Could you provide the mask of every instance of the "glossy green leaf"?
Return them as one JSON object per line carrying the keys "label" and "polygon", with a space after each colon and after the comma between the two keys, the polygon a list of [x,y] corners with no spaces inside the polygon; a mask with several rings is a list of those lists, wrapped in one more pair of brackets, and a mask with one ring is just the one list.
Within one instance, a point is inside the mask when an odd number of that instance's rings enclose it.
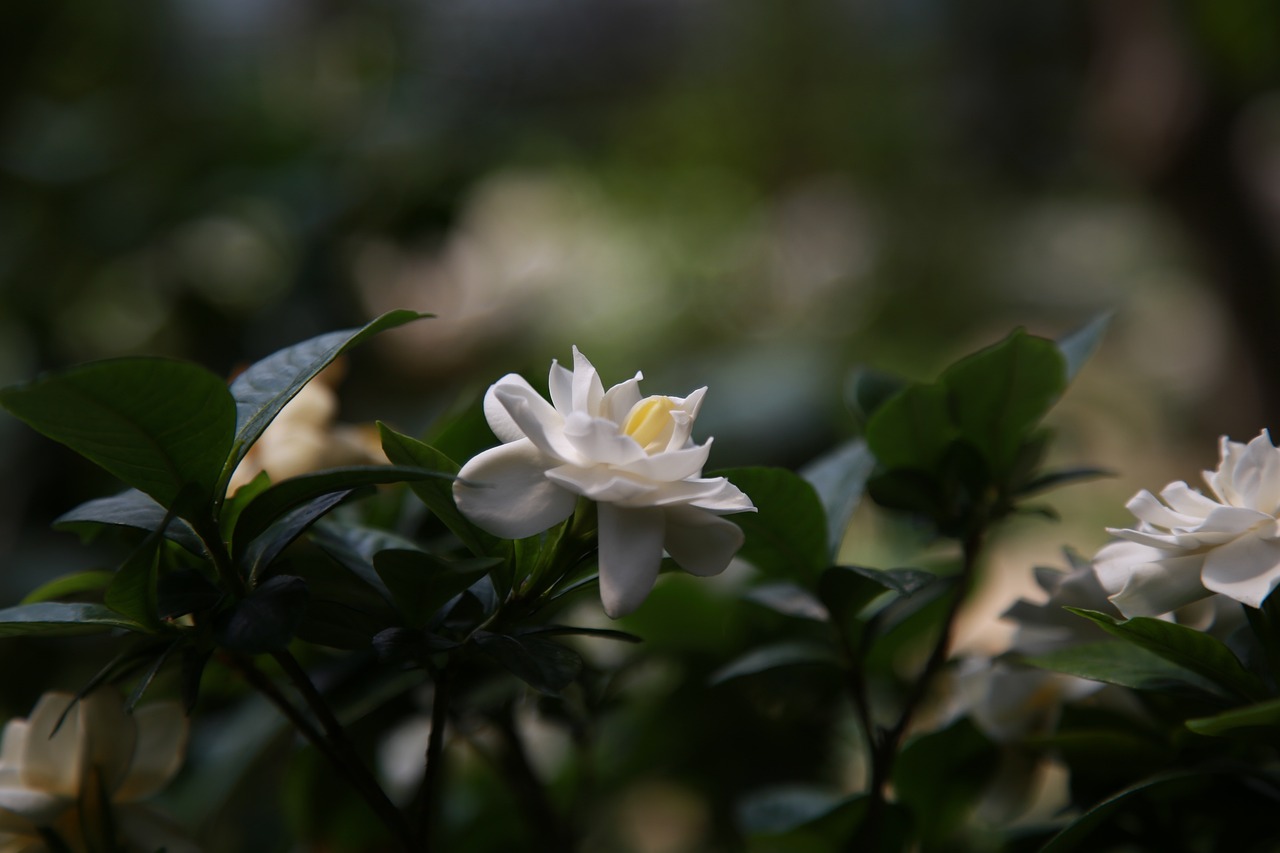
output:
{"label": "glossy green leaf", "polygon": [[866,367],[858,367],[850,374],[845,385],[845,400],[859,428],[864,429],[869,420],[882,405],[905,388],[910,383],[902,377]]}
{"label": "glossy green leaf", "polygon": [[0,610],[0,638],[24,635],[67,635],[89,633],[121,628],[134,632],[147,632],[145,626],[101,604],[56,602],[42,602],[37,604],[20,605]]}
{"label": "glossy green leaf", "polygon": [[39,432],[67,446],[168,508],[186,485],[192,486],[205,507],[213,501],[223,466],[230,451],[235,421],[235,406],[223,380],[203,368],[188,363],[158,358],[125,358],[94,363],[44,376],[32,382],[0,391],[0,403]]}
{"label": "glossy green leaf", "polygon": [[228,462],[224,474],[228,478],[252,445],[284,406],[311,380],[343,353],[377,333],[429,316],[406,310],[397,310],[385,314],[362,327],[327,333],[281,350],[253,364],[236,378],[230,389],[235,405],[235,453]]}
{"label": "glossy green leaf", "polygon": [[1025,663],[1052,671],[1138,690],[1162,692],[1183,693],[1190,689],[1222,696],[1222,690],[1215,683],[1179,665],[1140,645],[1122,642],[1102,642],[1081,644],[1024,658]]}
{"label": "glossy green leaf", "polygon": [[96,592],[106,587],[115,576],[114,572],[103,570],[90,570],[64,575],[42,584],[23,598],[20,604],[25,605],[48,601],[87,592]]}
{"label": "glossy green leaf", "polygon": [[1207,634],[1189,627],[1148,617],[1137,617],[1122,621],[1100,612],[1068,607],[1067,610],[1089,619],[1111,634],[1147,649],[1167,660],[1197,674],[1243,698],[1256,701],[1267,697],[1267,691],[1261,679],[1246,669],[1226,645]]}
{"label": "glossy green leaf", "polygon": [[443,474],[414,467],[384,465],[380,466],[357,466],[338,468],[297,476],[272,485],[253,498],[241,511],[235,529],[232,542],[238,545],[250,542],[287,513],[316,499],[336,492],[353,490],[359,487],[429,479],[453,479]]}
{"label": "glossy green leaf", "polygon": [[237,562],[244,576],[253,580],[262,575],[280,553],[318,519],[331,510],[349,495],[350,491],[339,491],[320,496],[284,514],[262,533],[249,542],[238,555]]}
{"label": "glossy green leaf", "polygon": [[390,592],[397,607],[409,627],[421,627],[450,600],[464,592],[502,561],[497,558],[479,558],[460,561],[448,561],[419,550],[396,550],[379,551],[373,559],[376,570]]}
{"label": "glossy green leaf", "polygon": [[382,445],[389,460],[398,465],[413,466],[447,475],[447,479],[416,481],[410,484],[411,489],[433,514],[477,557],[493,553],[497,540],[471,523],[457,508],[452,495],[452,480],[460,468],[455,462],[431,446],[395,431],[379,422]]}
{"label": "glossy green leaf", "polygon": [[425,552],[418,544],[409,539],[381,529],[323,519],[312,528],[312,541],[339,563],[378,592],[388,603],[393,601],[390,591],[374,567],[374,558],[377,553],[388,550],[396,550]]}
{"label": "glossy green leaf", "polygon": [[866,483],[875,466],[876,460],[863,440],[859,439],[844,444],[808,465],[800,471],[801,476],[813,486],[826,512],[828,539],[828,559],[835,561],[849,523],[866,489]]}
{"label": "glossy green leaf", "polygon": [[269,473],[264,470],[258,472],[250,481],[239,486],[234,493],[228,495],[219,512],[219,530],[224,542],[232,542],[236,525],[242,512],[254,499],[271,486],[271,478]]}
{"label": "glossy green leaf", "polygon": [[1126,805],[1127,801],[1151,791],[1179,785],[1196,776],[1193,772],[1177,770],[1143,780],[1117,793],[1098,803],[1076,818],[1056,835],[1041,849],[1040,853],[1063,853],[1082,849],[1090,851],[1098,849],[1089,838],[1115,811]]}
{"label": "glossy green leaf", "polygon": [[938,462],[951,442],[960,436],[953,422],[947,389],[938,384],[914,384],[906,388],[879,407],[868,423],[866,433],[867,445],[880,465],[886,469],[906,468],[930,471]]}
{"label": "glossy green leaf", "polygon": [[214,624],[214,634],[219,645],[235,651],[253,654],[274,652],[284,649],[293,637],[304,616],[309,598],[308,586],[301,578],[281,575],[269,579],[219,617]]}
{"label": "glossy green leaf", "polygon": [[477,647],[501,666],[541,693],[556,696],[574,681],[582,667],[582,659],[574,650],[553,641],[535,636],[513,636],[480,631],[476,633],[474,640]]}
{"label": "glossy green leaf", "polygon": [[823,573],[818,586],[818,595],[834,619],[846,632],[870,603],[886,593],[892,593],[894,597],[908,597],[936,580],[936,576],[926,571],[914,569],[898,569],[880,570],[857,566],[841,566],[832,566]]}
{"label": "glossy green leaf", "polygon": [[807,590],[794,583],[780,581],[750,588],[744,592],[743,597],[747,600],[761,605],[783,615],[823,622],[828,621],[830,615],[827,609],[820,600]]}
{"label": "glossy green leaf", "polygon": [[1270,729],[1274,733],[1280,733],[1280,697],[1240,708],[1235,708],[1213,716],[1192,719],[1186,721],[1187,728],[1199,734],[1214,736],[1248,734],[1250,730],[1262,728]]}
{"label": "glossy green leaf", "polygon": [[838,667],[839,661],[833,650],[828,646],[802,641],[785,641],[754,649],[717,670],[710,676],[709,683],[713,685],[783,667],[806,666]]}
{"label": "glossy green leaf", "polygon": [[948,392],[951,415],[961,435],[979,449],[995,475],[1000,478],[1009,471],[1027,434],[1042,418],[1066,388],[1066,362],[1054,342],[1017,330],[1004,340],[961,360],[944,371],[938,383]]}
{"label": "glossy green leaf", "polygon": [[757,508],[756,513],[737,513],[726,518],[741,527],[745,535],[745,543],[738,555],[768,575],[802,581],[813,579],[829,564],[826,513],[813,487],[798,475],[781,468],[754,467],[713,472],[725,476],[749,496]]}
{"label": "glossy green leaf", "polygon": [[[86,527],[96,528],[101,525],[128,527],[149,532],[161,527],[167,515],[166,509],[148,495],[135,489],[130,489],[112,496],[91,500],[78,506],[55,519],[53,526],[60,529],[80,530]],[[205,553],[204,544],[189,524],[181,519],[173,519],[165,529],[165,536],[194,554],[201,555]]]}

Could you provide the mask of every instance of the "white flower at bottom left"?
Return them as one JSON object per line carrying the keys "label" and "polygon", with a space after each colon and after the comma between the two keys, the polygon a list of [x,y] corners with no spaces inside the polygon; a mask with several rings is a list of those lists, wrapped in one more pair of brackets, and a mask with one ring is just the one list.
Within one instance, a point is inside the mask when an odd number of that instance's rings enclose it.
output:
{"label": "white flower at bottom left", "polygon": [[47,840],[52,834],[75,853],[100,849],[194,853],[200,849],[163,815],[137,802],[158,792],[173,778],[183,761],[189,726],[180,704],[172,702],[151,703],[128,712],[119,693],[101,689],[79,700],[64,692],[44,693],[27,719],[11,719],[5,726],[0,747],[0,853],[40,853],[51,849]]}

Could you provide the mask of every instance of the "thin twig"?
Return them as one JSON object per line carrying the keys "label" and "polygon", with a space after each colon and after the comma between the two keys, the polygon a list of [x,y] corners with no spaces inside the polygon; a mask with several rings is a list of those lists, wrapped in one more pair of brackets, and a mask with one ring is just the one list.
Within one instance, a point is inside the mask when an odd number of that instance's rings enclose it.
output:
{"label": "thin twig", "polygon": [[425,851],[430,849],[438,810],[441,786],[444,737],[452,700],[450,679],[447,671],[436,671],[434,675],[434,686],[430,730],[423,777],[415,798],[415,807],[418,817],[418,833]]}

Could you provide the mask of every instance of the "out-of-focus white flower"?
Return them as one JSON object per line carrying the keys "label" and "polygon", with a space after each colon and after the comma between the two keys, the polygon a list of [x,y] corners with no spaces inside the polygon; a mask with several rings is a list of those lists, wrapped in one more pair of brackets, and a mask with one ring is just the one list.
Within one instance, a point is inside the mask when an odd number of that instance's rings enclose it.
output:
{"label": "out-of-focus white flower", "polygon": [[515,539],[537,534],[570,517],[580,495],[598,504],[600,592],[606,613],[613,619],[632,611],[646,598],[656,579],[664,548],[676,563],[694,575],[707,576],[722,572],[743,542],[742,530],[719,516],[756,509],[749,498],[726,479],[700,477],[712,441],[697,446],[690,436],[706,388],[697,390],[686,397],[640,396],[640,374],[605,391],[595,368],[575,347],[573,372],[553,361],[549,377],[550,404],[521,377],[510,373],[488,389],[483,405],[491,429],[505,443],[477,455],[464,465],[452,490],[459,509],[478,526],[497,536]]}
{"label": "out-of-focus white flower", "polygon": [[1256,609],[1280,582],[1280,453],[1265,430],[1246,445],[1221,438],[1221,461],[1216,471],[1203,473],[1211,494],[1205,495],[1180,481],[1168,485],[1157,498],[1143,489],[1125,505],[1140,520],[1135,528],[1108,529],[1121,540],[1105,545],[1095,557],[1095,570],[1111,601],[1126,617],[1162,615],[1216,592]]}
{"label": "out-of-focus white flower", "polygon": [[387,459],[381,449],[376,431],[370,426],[334,424],[339,402],[332,386],[341,376],[331,367],[309,382],[285,405],[250,449],[233,474],[228,487],[229,495],[264,471],[275,481],[336,466],[366,464],[387,464]]}
{"label": "out-of-focus white flower", "polygon": [[[51,830],[74,851],[109,849],[186,853],[199,849],[162,815],[136,802],[156,793],[170,781],[181,765],[188,733],[187,720],[179,703],[158,702],[127,711],[118,693],[101,689],[80,700],[69,694],[51,691],[42,696],[28,718],[10,720],[4,728],[0,757],[0,853],[36,853],[47,849],[40,829]],[[96,812],[110,804],[110,820]],[[101,837],[113,826],[117,838]]]}

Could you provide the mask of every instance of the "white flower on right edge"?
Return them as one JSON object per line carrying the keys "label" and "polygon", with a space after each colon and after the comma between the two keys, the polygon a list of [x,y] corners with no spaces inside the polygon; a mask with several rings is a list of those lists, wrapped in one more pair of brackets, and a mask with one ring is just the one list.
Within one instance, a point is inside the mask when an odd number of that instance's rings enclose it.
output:
{"label": "white flower on right edge", "polygon": [[1143,489],[1125,505],[1138,519],[1137,527],[1108,530],[1121,539],[1104,546],[1094,558],[1095,571],[1110,599],[1126,617],[1162,615],[1216,592],[1257,609],[1280,582],[1280,452],[1265,430],[1246,445],[1221,438],[1221,461],[1216,471],[1203,473],[1211,494],[1205,495],[1180,481],[1167,485],[1158,498]]}

